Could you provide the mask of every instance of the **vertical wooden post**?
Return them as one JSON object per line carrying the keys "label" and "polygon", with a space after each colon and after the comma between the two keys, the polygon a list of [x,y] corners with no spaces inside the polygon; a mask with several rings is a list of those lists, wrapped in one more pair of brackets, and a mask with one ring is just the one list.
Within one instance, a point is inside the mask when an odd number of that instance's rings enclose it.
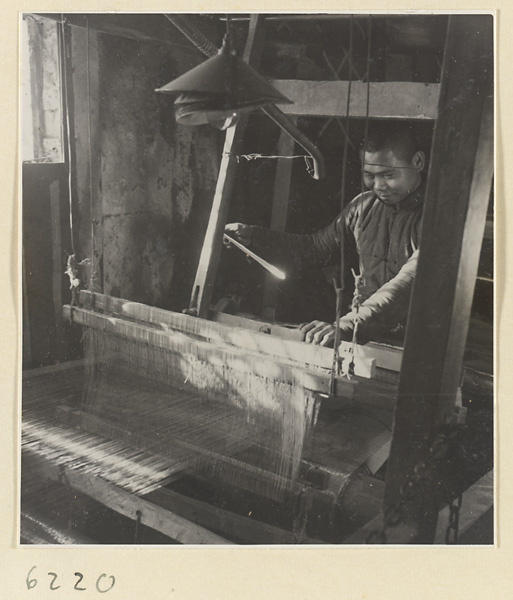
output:
{"label": "vertical wooden post", "polygon": [[22,250],[22,286],[23,308],[23,340],[22,351],[23,369],[33,368],[32,359],[32,344],[29,311],[29,305],[27,287],[27,282],[26,263],[24,245],[23,243]]}
{"label": "vertical wooden post", "polygon": [[[270,229],[278,231],[285,231],[287,222],[292,174],[293,170],[293,160],[281,158],[277,162],[271,214]],[[275,322],[275,314],[277,297],[276,278],[266,273],[263,295],[263,317]],[[277,152],[278,156],[289,156],[293,155],[296,142],[287,131],[282,129],[279,138]],[[301,59],[304,54],[305,46],[291,47],[288,55],[297,61],[296,66],[291,73],[294,77],[302,77]],[[290,121],[297,126],[297,117],[291,116]]]}
{"label": "vertical wooden post", "polygon": [[60,186],[59,180],[55,180],[50,185],[49,191],[50,199],[51,221],[52,255],[52,286],[54,309],[55,323],[58,339],[61,334],[62,310],[62,281],[65,268],[64,263],[61,236]]}
{"label": "vertical wooden post", "polygon": [[77,206],[74,222],[78,229],[74,234],[79,243],[76,249],[79,260],[90,258],[91,262],[86,283],[90,290],[99,292],[103,290],[102,280],[99,268],[103,251],[103,208],[100,190],[100,166],[99,80],[98,33],[92,30],[73,27],[66,32],[65,43],[68,56],[65,57],[66,63],[68,93],[67,98],[73,100],[68,107],[70,114],[71,159],[75,174],[72,190]]}
{"label": "vertical wooden post", "polygon": [[[415,465],[426,457],[430,443],[438,427],[451,419],[461,373],[461,363],[466,337],[489,196],[491,187],[493,166],[493,17],[489,15],[450,16],[444,60],[438,119],[434,137],[424,211],[421,248],[411,303],[396,407],[393,437],[386,481],[385,504],[391,505],[401,500],[401,485],[412,476]],[[418,543],[431,543],[435,532],[438,499],[434,488],[431,494],[415,498],[405,509],[406,521],[419,531]]]}
{"label": "vertical wooden post", "polygon": [[[287,221],[293,161],[281,158],[277,162],[270,228],[277,231],[285,231]],[[263,301],[264,315],[266,315],[274,320],[274,315],[276,300],[276,278],[266,273]],[[278,156],[289,156],[293,154],[295,145],[295,140],[291,137],[285,131],[281,131],[278,146]],[[297,119],[293,116],[291,119],[295,124]]]}
{"label": "vertical wooden post", "polygon": [[[190,310],[195,312],[197,316],[203,318],[207,316],[214,288],[222,246],[223,233],[235,180],[237,165],[236,156],[241,152],[248,117],[243,116],[236,126],[227,130],[221,164],[210,217],[195,279],[192,290],[190,305]],[[251,17],[248,37],[244,53],[244,60],[253,66],[257,67],[259,62],[264,40],[263,16],[254,14]]]}
{"label": "vertical wooden post", "polygon": [[101,268],[103,256],[103,219],[104,209],[101,191],[101,158],[100,125],[99,59],[98,44],[98,33],[88,28],[86,49],[88,54],[87,62],[88,100],[87,112],[88,116],[88,146],[89,154],[88,158],[90,178],[91,222],[92,243],[91,270],[89,289],[96,292],[103,292],[103,274]]}

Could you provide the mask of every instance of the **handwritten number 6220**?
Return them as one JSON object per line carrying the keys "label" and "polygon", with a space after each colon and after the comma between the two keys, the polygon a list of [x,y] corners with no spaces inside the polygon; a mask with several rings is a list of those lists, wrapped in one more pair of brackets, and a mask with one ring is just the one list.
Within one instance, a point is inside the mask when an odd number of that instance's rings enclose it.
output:
{"label": "handwritten number 6220", "polygon": [[[96,590],[100,593],[105,593],[111,590],[114,586],[116,580],[114,576],[102,573],[96,580]],[[30,590],[35,588],[38,584],[38,580],[32,576],[32,572],[37,568],[34,565],[28,572],[26,580],[27,589]],[[47,572],[51,579],[49,586],[50,591],[55,591],[61,588],[61,585],[56,585],[56,581],[58,577],[57,573],[51,572]],[[77,579],[73,588],[75,591],[86,591],[87,587],[78,587],[84,578],[83,574],[79,572],[75,572],[74,574]]]}

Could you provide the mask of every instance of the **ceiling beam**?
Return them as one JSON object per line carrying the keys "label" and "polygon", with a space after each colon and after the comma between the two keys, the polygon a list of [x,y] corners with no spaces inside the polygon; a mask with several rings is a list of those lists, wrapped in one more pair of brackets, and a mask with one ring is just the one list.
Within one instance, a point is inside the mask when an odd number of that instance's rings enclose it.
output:
{"label": "ceiling beam", "polygon": [[[432,83],[400,82],[371,82],[369,88],[369,118],[423,119],[432,120],[436,118],[441,84]],[[327,117],[345,117],[347,112],[347,100],[349,89],[349,81],[314,81],[292,80],[273,80],[272,84],[295,104],[281,106],[281,110],[286,114],[298,116]],[[365,118],[367,102],[367,83],[358,81],[351,82],[349,116]]]}
{"label": "ceiling beam", "polygon": [[61,22],[63,21],[72,26],[91,29],[103,33],[140,41],[153,42],[180,49],[184,52],[200,57],[204,57],[202,53],[173,25],[167,20],[164,14],[114,14],[94,13],[90,14],[80,13],[38,13],[35,18],[40,17],[47,18]]}

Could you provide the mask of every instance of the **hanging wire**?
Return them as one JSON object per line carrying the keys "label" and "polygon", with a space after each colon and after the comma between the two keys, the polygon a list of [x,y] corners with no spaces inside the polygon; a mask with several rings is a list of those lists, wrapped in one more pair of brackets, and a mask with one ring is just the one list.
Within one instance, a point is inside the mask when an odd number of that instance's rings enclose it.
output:
{"label": "hanging wire", "polygon": [[86,16],[86,75],[88,115],[88,148],[89,170],[89,196],[90,208],[91,230],[91,262],[90,285],[91,289],[93,289],[93,283],[95,260],[95,232],[93,214],[93,196],[92,173],[92,159],[91,136],[91,109],[90,78],[90,37],[89,20]]}
{"label": "hanging wire", "polygon": [[[351,309],[354,314],[352,340],[351,354],[352,358],[346,369],[349,377],[354,373],[355,363],[355,358],[357,347],[357,339],[359,323],[359,310],[361,302],[360,289],[363,285],[363,278],[362,274],[358,274],[351,268],[354,280],[354,292]],[[367,56],[366,77],[367,81],[366,96],[366,109],[364,135],[364,141],[363,152],[365,149],[365,145],[367,140],[369,123],[370,93],[370,70],[371,58],[372,30],[371,15],[369,15],[368,20],[367,49]],[[365,190],[363,174],[364,174],[364,162],[363,157],[360,162],[361,168],[361,193],[363,194]]]}
{"label": "hanging wire", "polygon": [[208,39],[203,32],[199,30],[195,23],[190,19],[191,15],[181,14],[164,14],[163,16],[177,28],[201,53],[208,57],[214,56],[217,54],[218,50],[217,46]]}
{"label": "hanging wire", "polygon": [[232,48],[232,42],[231,21],[231,15],[227,13],[226,16],[226,41],[228,45],[229,48]]}
{"label": "hanging wire", "polygon": [[[77,258],[76,251],[73,208],[72,167],[71,130],[69,103],[69,96],[67,66],[66,31],[65,29],[66,21],[64,15],[61,15],[60,28],[62,44],[62,54],[63,102],[63,107],[65,115],[67,144],[68,180],[69,225],[70,229],[70,241],[72,253],[68,256],[65,273],[69,278],[72,295],[71,304],[73,308],[78,302],[78,290],[81,282],[80,277],[79,267],[90,263],[92,259],[86,258],[81,261]],[[91,152],[90,134],[89,136],[89,149]],[[86,60],[89,61],[89,47]],[[89,79],[88,81],[88,94],[89,92]],[[89,62],[88,62],[88,72],[89,74]],[[70,313],[70,320],[72,317]]]}
{"label": "hanging wire", "polygon": [[87,17],[86,24],[86,70],[87,92],[88,99],[87,103],[88,109],[88,149],[89,171],[89,194],[90,208],[91,230],[91,238],[90,281],[89,283],[91,291],[95,291],[98,275],[97,251],[96,242],[96,234],[94,214],[93,176],[92,174],[93,168],[92,153],[91,130],[91,102],[90,79],[90,35],[89,20]]}
{"label": "hanging wire", "polygon": [[[360,289],[364,284],[362,274],[358,274],[351,268],[354,280],[354,292],[351,309],[354,314],[351,352],[352,358],[347,368],[349,378],[353,374],[355,365],[354,361],[357,348],[357,338],[359,322],[359,310],[361,302]],[[371,53],[371,44],[372,40],[371,33],[371,16],[370,14],[368,19],[367,54],[367,66],[366,70],[367,88],[365,124],[364,141],[364,151],[368,133],[369,119],[370,95],[370,75]],[[365,189],[363,176],[364,170],[364,163],[362,155],[361,166],[361,193],[364,193]]]}
{"label": "hanging wire", "polygon": [[[368,14],[368,32],[367,39],[368,43],[367,48],[367,63],[366,74],[367,84],[366,107],[364,141],[364,148],[367,141],[369,123],[370,103],[370,69],[371,61],[372,39],[372,15]],[[364,177],[363,179],[364,171],[364,163],[362,159],[360,162],[361,168],[361,193],[365,192]]]}
{"label": "hanging wire", "polygon": [[[349,50],[349,70],[348,91],[346,107],[345,123],[346,127],[345,129],[343,157],[341,187],[341,213],[345,206],[345,191],[347,174],[348,152],[350,128],[350,105],[352,88],[353,60],[353,40],[354,18],[351,14],[350,21]],[[344,250],[343,243],[341,243],[341,266],[340,285],[343,289],[344,265]]]}
{"label": "hanging wire", "polygon": [[70,233],[72,256],[76,253],[75,248],[73,222],[73,208],[72,185],[71,154],[71,133],[69,109],[69,99],[68,86],[67,67],[65,21],[64,15],[61,15],[61,19],[60,23],[63,53],[62,70],[63,75],[64,105],[64,109],[66,120],[67,155],[68,165],[68,195],[70,215],[69,217]]}
{"label": "hanging wire", "polygon": [[353,60],[353,40],[354,18],[351,14],[350,19],[349,50],[349,71],[348,90],[345,121],[346,126],[345,131],[343,154],[341,189],[340,212],[342,220],[340,224],[340,270],[338,283],[334,280],[336,296],[336,305],[335,334],[332,366],[330,376],[330,395],[335,395],[336,389],[336,376],[339,372],[340,364],[339,356],[340,334],[339,321],[342,315],[342,296],[344,289],[345,259],[345,249],[344,245],[345,239],[344,231],[345,225],[343,221],[343,212],[345,205],[345,192],[347,173],[348,151],[350,128],[350,106],[352,86]]}
{"label": "hanging wire", "polygon": [[[73,224],[73,201],[72,184],[71,133],[69,103],[68,77],[67,74],[67,53],[66,42],[65,19],[62,13],[60,22],[62,46],[62,66],[63,88],[63,105],[66,121],[67,154],[68,170],[68,188],[69,218],[71,253],[68,257],[65,273],[69,278],[70,284],[70,289],[72,293],[71,306],[75,306],[78,302],[78,289],[80,284],[79,271],[79,262],[76,256],[75,235]],[[70,322],[72,319],[72,312],[70,312]]]}
{"label": "hanging wire", "polygon": [[234,157],[238,164],[242,158],[243,160],[250,161],[260,159],[295,159],[302,158],[306,161],[311,160],[311,156],[307,155],[267,155],[259,153],[241,154],[237,154],[230,152],[224,152],[224,155]]}

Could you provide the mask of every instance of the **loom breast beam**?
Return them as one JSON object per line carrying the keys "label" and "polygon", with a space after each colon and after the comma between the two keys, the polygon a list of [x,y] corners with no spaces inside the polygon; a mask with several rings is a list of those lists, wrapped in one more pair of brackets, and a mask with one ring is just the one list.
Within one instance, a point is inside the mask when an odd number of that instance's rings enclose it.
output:
{"label": "loom breast beam", "polygon": [[[280,359],[292,360],[304,367],[331,370],[332,349],[305,343],[291,339],[287,335],[291,329],[270,325],[272,336],[261,332],[268,329],[268,324],[245,318],[226,314],[214,314],[215,321],[209,321],[101,294],[80,291],[80,303],[82,307],[93,311],[135,320],[143,324],[156,326],[169,330],[175,330],[201,337],[204,341],[220,342]],[[341,356],[356,360],[355,374],[360,377],[380,379],[380,375],[389,372],[388,380],[400,371],[401,351],[391,347],[380,347],[376,345],[357,346],[353,354],[353,344],[342,342],[340,352]]]}
{"label": "loom breast beam", "polygon": [[[63,318],[72,318],[73,322],[127,339],[135,339],[161,350],[167,350],[181,356],[194,356],[196,360],[203,360],[212,365],[227,366],[243,374],[251,374],[289,385],[299,385],[314,392],[329,393],[329,375],[319,370],[304,368],[305,364],[289,358],[283,358],[278,362],[274,356],[266,355],[259,351],[259,339],[252,349],[212,343],[211,341],[196,340],[170,328],[154,327],[133,322],[126,319],[104,315],[92,311],[64,305],[63,310]],[[337,381],[337,395],[351,399],[358,382],[339,377]],[[232,332],[234,341],[238,336],[248,337],[244,332]],[[273,338],[261,333],[265,341],[274,342]],[[188,374],[186,369],[182,374],[186,378]]]}

